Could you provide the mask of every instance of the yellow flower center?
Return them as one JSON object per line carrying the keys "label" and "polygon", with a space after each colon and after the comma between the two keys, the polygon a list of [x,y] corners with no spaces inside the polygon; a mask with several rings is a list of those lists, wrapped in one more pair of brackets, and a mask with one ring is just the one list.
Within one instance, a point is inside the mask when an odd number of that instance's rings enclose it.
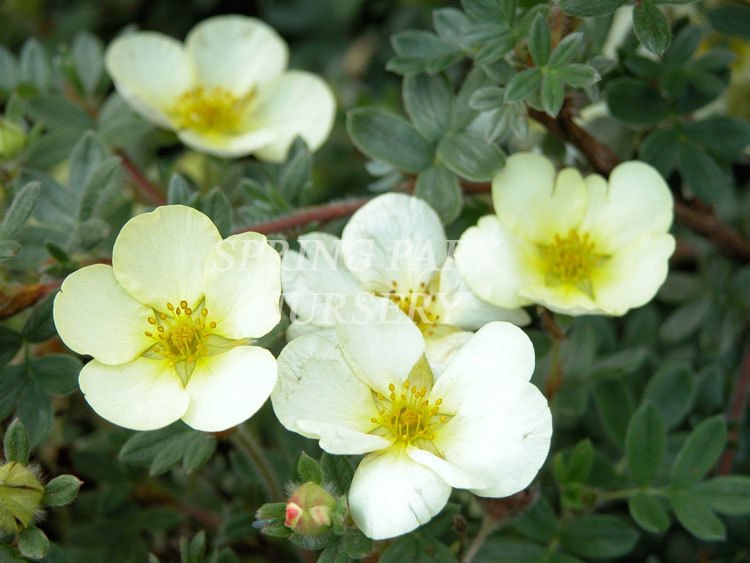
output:
{"label": "yellow flower center", "polygon": [[200,357],[206,355],[206,339],[212,329],[216,328],[216,321],[207,322],[208,310],[202,306],[197,314],[188,305],[187,301],[182,300],[176,308],[171,302],[166,304],[167,313],[159,312],[147,319],[152,329],[145,331],[145,335],[156,342],[150,350],[159,356],[167,359],[173,366],[181,362],[193,363]]}
{"label": "yellow flower center", "polygon": [[431,292],[422,281],[417,291],[411,288],[404,292],[398,290],[398,284],[395,280],[391,282],[393,287],[387,292],[375,292],[376,295],[390,299],[423,331],[439,324],[440,319],[440,315],[437,309],[437,294]]}
{"label": "yellow flower center", "polygon": [[592,273],[603,257],[596,252],[596,246],[588,233],[581,234],[575,229],[571,229],[565,237],[556,234],[552,243],[548,245],[539,247],[541,254],[546,266],[545,282],[549,285],[558,285],[562,284],[576,286],[588,292],[584,286],[590,285]]}
{"label": "yellow flower center", "polygon": [[237,132],[240,128],[245,111],[253,96],[252,92],[240,98],[222,87],[216,87],[205,89],[199,86],[183,93],[177,100],[172,110],[172,115],[179,128],[194,130],[204,134],[225,134]]}
{"label": "yellow flower center", "polygon": [[379,393],[373,392],[373,396],[379,415],[370,419],[376,426],[373,432],[390,438],[396,443],[410,444],[422,447],[428,445],[435,437],[435,431],[448,420],[449,416],[441,412],[442,399],[431,401],[427,397],[428,389],[424,386],[419,388],[407,379],[398,390],[395,384],[389,384],[389,393],[387,397]]}

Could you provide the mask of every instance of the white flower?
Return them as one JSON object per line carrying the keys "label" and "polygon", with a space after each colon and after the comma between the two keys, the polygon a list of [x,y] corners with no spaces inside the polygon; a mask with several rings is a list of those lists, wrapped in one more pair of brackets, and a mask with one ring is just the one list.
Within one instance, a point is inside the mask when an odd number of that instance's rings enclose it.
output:
{"label": "white flower", "polygon": [[422,331],[427,341],[429,359],[437,369],[471,336],[471,332],[493,320],[505,320],[524,325],[529,319],[525,311],[499,308],[477,298],[458,274],[452,258],[448,257],[445,231],[436,212],[424,200],[403,194],[389,193],[374,198],[354,214],[344,229],[341,240],[326,233],[312,233],[299,238],[301,253],[291,251],[284,254],[282,261],[282,283],[286,300],[296,318],[288,333],[289,339],[308,332],[333,335],[338,310],[348,294],[368,293],[392,300]]}
{"label": "white flower", "polygon": [[278,376],[275,360],[268,350],[248,344],[271,330],[280,320],[280,258],[261,235],[251,232],[223,239],[209,218],[190,207],[168,206],[132,218],[121,230],[114,245],[112,265],[93,265],[80,269],[66,278],[54,303],[54,321],[65,344],[78,353],[95,357],[80,372],[79,384],[89,404],[101,416],[118,425],[137,430],[154,430],[180,419],[192,427],[204,431],[220,431],[240,423],[254,414],[269,396]]}
{"label": "white flower", "polygon": [[673,201],[667,184],[655,169],[642,162],[626,162],[613,169],[608,182],[598,174],[583,178],[576,169],[566,168],[556,175],[552,163],[538,154],[522,153],[511,156],[493,182],[492,191],[496,215],[482,217],[477,226],[464,231],[456,252],[458,269],[468,284],[480,297],[499,306],[515,307],[537,302],[554,311],[572,315],[593,314],[621,315],[650,301],[666,278],[669,258],[675,247],[674,238],[668,233],[673,217]]}
{"label": "white flower", "polygon": [[544,397],[529,380],[534,368],[534,350],[524,331],[507,322],[492,322],[484,326],[456,353],[442,374],[434,374],[424,355],[425,344],[420,330],[391,303],[371,297],[379,310],[375,321],[366,322],[374,308],[360,309],[350,298],[343,310],[347,322],[336,325],[338,343],[314,334],[302,336],[289,343],[279,355],[279,381],[272,395],[273,408],[280,421],[288,429],[319,441],[322,449],[336,455],[367,454],[357,468],[348,494],[353,521],[369,538],[382,539],[406,533],[429,521],[446,504],[452,487],[468,489],[483,497],[503,497],[521,490],[531,482],[547,456],[552,431],[550,410]]}
{"label": "white flower", "polygon": [[178,41],[162,34],[151,32],[131,33],[113,40],[106,54],[106,66],[121,96],[146,119],[162,127],[176,131],[181,141],[194,149],[225,157],[237,157],[251,154],[268,161],[283,161],[295,136],[301,135],[311,149],[317,149],[329,136],[335,112],[335,99],[330,89],[316,74],[287,70],[288,48],[282,38],[271,28],[257,19],[239,16],[217,16],[201,22],[188,35],[184,46]]}

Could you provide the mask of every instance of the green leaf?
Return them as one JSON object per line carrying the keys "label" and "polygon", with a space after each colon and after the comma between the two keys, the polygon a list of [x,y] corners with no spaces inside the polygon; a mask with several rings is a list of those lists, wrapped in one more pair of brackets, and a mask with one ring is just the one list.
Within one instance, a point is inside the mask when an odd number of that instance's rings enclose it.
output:
{"label": "green leaf", "polygon": [[323,452],[320,463],[322,468],[324,481],[332,484],[338,494],[347,494],[354,474],[354,469],[347,456],[336,456]]}
{"label": "green leaf", "polygon": [[206,463],[212,456],[216,449],[217,445],[217,440],[214,436],[200,432],[193,432],[187,441],[182,460],[182,466],[186,473],[191,474]]}
{"label": "green leaf", "polygon": [[433,26],[440,38],[447,42],[452,44],[461,49],[465,49],[469,47],[464,40],[465,34],[470,27],[471,23],[465,14],[460,10],[453,8],[441,8],[433,10],[432,14],[433,22]]}
{"label": "green leaf", "polygon": [[108,223],[102,219],[94,217],[87,220],[79,224],[75,234],[73,246],[83,251],[88,251],[93,249],[109,235],[110,231],[110,227]]}
{"label": "green leaf", "polygon": [[110,184],[118,171],[120,166],[120,161],[119,157],[110,157],[105,160],[94,169],[84,186],[81,196],[78,219],[81,222],[87,221],[93,214],[101,195]]}
{"label": "green leaf", "polygon": [[659,330],[659,335],[662,340],[666,342],[678,342],[688,337],[696,331],[712,309],[713,305],[713,301],[710,296],[706,295],[699,299],[692,300],[676,309],[664,320]]}
{"label": "green leaf", "polygon": [[591,66],[584,64],[575,63],[562,67],[557,70],[557,75],[564,83],[576,88],[580,88],[594,84],[601,79],[599,73]]}
{"label": "green leaf", "polygon": [[615,516],[593,514],[572,520],[562,531],[561,536],[562,544],[570,551],[576,555],[587,558],[603,559],[620,557],[628,553],[635,545],[639,536],[638,532],[626,521]]}
{"label": "green leaf", "polygon": [[504,93],[503,89],[496,86],[486,86],[475,91],[469,99],[469,106],[473,109],[479,111],[487,111],[497,109],[504,103]]}
{"label": "green leaf", "polygon": [[723,192],[727,184],[727,179],[723,170],[709,154],[695,143],[689,142],[683,142],[678,145],[677,156],[677,167],[687,187],[698,197],[707,202],[715,202]]}
{"label": "green leaf", "polygon": [[53,395],[66,395],[76,390],[78,386],[78,377],[83,364],[77,357],[66,354],[49,354],[31,360],[30,375],[40,386],[46,392]]}
{"label": "green leaf", "polygon": [[77,201],[80,202],[87,184],[94,172],[107,157],[107,153],[105,148],[101,142],[92,131],[87,131],[80,139],[74,147],[70,157],[69,185],[72,191],[76,196]]}
{"label": "green leaf", "polygon": [[643,397],[656,408],[668,429],[676,428],[691,409],[695,398],[695,388],[693,375],[686,365],[682,364],[674,365],[665,365],[652,377],[645,388]]}
{"label": "green leaf", "polygon": [[719,415],[702,421],[690,434],[675,458],[671,474],[672,485],[683,487],[689,486],[699,481],[716,462],[724,449],[727,438],[727,430],[724,418]]}
{"label": "green leaf", "polygon": [[501,28],[497,32],[494,36],[485,43],[483,45],[475,55],[475,64],[480,65],[487,65],[495,63],[503,58],[514,46],[516,42],[516,38],[510,30]]}
{"label": "green leaf", "polygon": [[462,205],[462,194],[460,184],[456,175],[441,165],[433,165],[420,173],[416,179],[414,195],[423,199],[429,203],[438,214],[444,224],[448,224],[457,218],[461,211]]}
{"label": "green leaf", "polygon": [[581,50],[584,40],[584,35],[580,32],[576,32],[565,36],[558,44],[553,51],[548,62],[548,66],[553,69],[557,69],[573,61]]}
{"label": "green leaf", "polygon": [[747,39],[750,39],[750,7],[739,4],[731,4],[718,7],[708,12],[708,18],[711,24],[716,31],[723,34],[733,35]]}
{"label": "green leaf", "polygon": [[663,60],[666,65],[677,67],[685,64],[696,51],[700,43],[702,32],[700,27],[696,25],[691,25],[682,29],[677,35],[667,51],[664,55]]}
{"label": "green leaf", "polygon": [[15,196],[3,219],[0,229],[0,238],[10,239],[17,235],[30,216],[38,198],[41,186],[40,182],[35,181],[27,184],[22,187]]}
{"label": "green leaf", "polygon": [[20,74],[16,60],[12,53],[5,47],[0,44],[0,91],[11,92],[16,87]]}
{"label": "green leaf", "polygon": [[73,475],[61,475],[52,479],[45,487],[45,492],[41,502],[45,506],[63,506],[72,503],[76,498],[83,482]]}
{"label": "green leaf", "polygon": [[373,551],[373,541],[365,536],[361,531],[354,529],[349,529],[343,537],[342,544],[344,550],[349,558],[357,560],[367,557]]}
{"label": "green leaf", "polygon": [[101,42],[97,37],[85,31],[78,34],[74,39],[71,50],[73,64],[77,75],[86,94],[92,94],[95,90],[102,76],[104,70],[103,51],[103,47]]}
{"label": "green leaf", "polygon": [[190,186],[183,176],[175,173],[171,176],[168,187],[167,200],[167,205],[174,205],[178,204],[183,205],[188,205],[192,198],[192,190]]}
{"label": "green leaf", "polygon": [[40,91],[46,90],[50,87],[52,78],[52,70],[50,61],[41,44],[35,39],[29,39],[24,45],[21,51],[20,58],[20,77],[22,82],[33,85]]}
{"label": "green leaf", "polygon": [[649,403],[644,403],[634,414],[628,426],[625,441],[625,452],[631,477],[636,484],[643,486],[650,485],[656,478],[663,462],[666,446],[666,430],[661,416],[656,408]]}
{"label": "green leaf", "polygon": [[632,392],[619,380],[601,382],[595,386],[593,396],[595,406],[605,432],[612,442],[620,448],[624,449],[627,427],[634,410]]}
{"label": "green leaf", "polygon": [[632,496],[628,499],[628,503],[630,514],[635,522],[642,528],[647,531],[655,533],[660,533],[667,530],[669,526],[669,516],[661,500],[657,497],[651,496],[644,494],[637,494]]}
{"label": "green leaf", "polygon": [[555,476],[559,482],[563,484],[574,483],[584,483],[588,477],[592,468],[594,459],[594,449],[590,439],[586,439],[579,442],[568,456],[562,458],[562,452],[557,454],[561,457],[554,460],[560,459],[560,462],[555,464]]}
{"label": "green leaf", "polygon": [[278,503],[268,503],[264,504],[256,511],[255,518],[258,520],[263,520],[284,519],[286,512],[286,502],[280,502]]}
{"label": "green leaf", "polygon": [[705,119],[689,123],[684,130],[691,139],[719,158],[730,161],[739,160],[750,143],[750,123],[743,120],[727,116],[712,116]]}
{"label": "green leaf", "polygon": [[625,77],[612,80],[606,89],[608,106],[613,116],[618,119],[628,123],[643,125],[655,124],[666,118],[669,114],[669,105],[656,89],[646,82],[635,78]]}
{"label": "green leaf", "polygon": [[279,189],[284,198],[288,201],[294,201],[299,198],[304,189],[309,188],[312,183],[312,159],[311,154],[304,140],[298,136],[294,141],[290,148],[287,162],[285,163],[279,176]]}
{"label": "green leaf", "polygon": [[710,508],[719,513],[734,516],[745,516],[750,514],[750,476],[744,475],[729,475],[717,477],[697,484],[691,491],[709,505]]}
{"label": "green leaf", "polygon": [[201,530],[189,542],[185,536],[180,537],[180,549],[181,563],[203,563],[206,555],[206,535],[205,531]]}
{"label": "green leaf", "polygon": [[654,130],[642,141],[639,147],[639,155],[640,159],[654,166],[660,173],[663,177],[668,177],[674,169],[677,161],[677,151],[679,143],[677,134],[673,131],[669,130]]}
{"label": "green leaf", "polygon": [[11,423],[6,430],[3,442],[5,460],[12,461],[25,465],[29,462],[30,447],[29,438],[26,430],[20,420],[16,418]]}
{"label": "green leaf", "polygon": [[11,240],[0,240],[0,260],[4,260],[12,257],[18,254],[20,250],[21,246],[17,241]]}
{"label": "green leaf", "polygon": [[488,144],[481,137],[468,133],[459,133],[444,137],[439,144],[437,151],[438,157],[446,167],[463,178],[473,181],[488,181],[504,166],[505,157],[502,151],[494,145]]}
{"label": "green leaf", "polygon": [[0,388],[4,389],[0,396],[0,420],[8,417],[12,412],[30,380],[25,375],[25,366],[17,366],[7,366],[0,371]]}
{"label": "green leaf", "polygon": [[[22,338],[19,333],[5,326],[0,326],[0,367],[4,366],[9,362],[10,362],[20,349],[22,342]],[[1,414],[0,418],[4,418]]]}
{"label": "green leaf", "polygon": [[611,13],[626,2],[626,0],[559,0],[559,7],[567,14],[580,17],[591,17],[603,15]]}
{"label": "green leaf", "polygon": [[537,563],[544,560],[546,549],[537,544],[518,539],[499,536],[491,536],[482,547],[478,553],[475,561],[478,563]]}
{"label": "green leaf", "polygon": [[564,87],[563,82],[556,71],[548,71],[543,74],[542,80],[541,97],[542,105],[546,113],[554,117],[559,113],[564,101]]}
{"label": "green leaf", "polygon": [[21,531],[18,536],[18,547],[21,554],[25,557],[32,559],[44,559],[49,549],[49,540],[43,531],[33,526],[29,526]]}
{"label": "green leaf", "polygon": [[536,65],[540,67],[546,65],[549,59],[551,44],[550,32],[545,15],[539,12],[536,16],[532,24],[529,37],[529,49],[532,59]]}
{"label": "green leaf", "polygon": [[202,212],[208,216],[216,226],[223,237],[228,237],[232,232],[232,206],[227,196],[219,187],[215,187],[205,196],[202,199],[200,207]]}
{"label": "green leaf", "polygon": [[32,447],[37,446],[46,439],[52,427],[53,421],[53,411],[51,402],[48,396],[36,384],[26,385],[24,392],[20,398],[15,414],[23,423],[28,433],[30,442]]}
{"label": "green leaf", "polygon": [[348,563],[349,559],[343,547],[342,542],[336,542],[324,549],[318,558],[317,563]]}
{"label": "green leaf", "polygon": [[527,69],[515,75],[508,84],[505,91],[505,98],[507,102],[519,101],[527,98],[538,91],[542,81],[542,73],[537,67],[532,69]]}
{"label": "green leaf", "polygon": [[522,535],[539,542],[548,542],[558,533],[558,519],[549,502],[544,496],[540,496],[540,498],[527,510],[513,522],[513,528]]}
{"label": "green leaf", "polygon": [[394,50],[398,56],[387,63],[387,69],[401,74],[408,74],[422,72],[434,73],[446,68],[461,58],[461,51],[453,44],[444,40],[433,33],[420,30],[409,30],[391,35],[391,42]]}
{"label": "green leaf", "polygon": [[323,472],[319,463],[314,459],[304,452],[301,453],[297,464],[296,471],[298,479],[302,482],[312,482],[320,485],[323,481]]}
{"label": "green leaf", "polygon": [[[206,460],[205,453],[208,449],[207,444],[201,444],[201,440],[210,442],[212,437],[206,436],[200,439],[195,438],[195,434],[202,434],[178,422],[159,430],[136,433],[127,440],[120,450],[119,459],[124,462],[133,465],[147,467],[152,475],[157,475],[167,471],[181,460],[188,470],[195,469]],[[197,445],[199,452],[188,452]]]}
{"label": "green leaf", "polygon": [[53,292],[38,303],[32,310],[24,325],[22,332],[24,339],[34,343],[43,342],[51,338],[56,335],[56,331],[53,318],[53,305],[56,292]]}
{"label": "green leaf", "polygon": [[705,541],[719,541],[725,539],[726,531],[723,523],[710,508],[708,504],[700,498],[689,493],[681,491],[669,497],[675,515],[682,526],[694,536]]}
{"label": "green leaf", "polygon": [[100,111],[98,123],[98,133],[103,142],[111,146],[124,146],[141,141],[154,127],[147,122],[132,110],[122,98],[115,92],[106,100]]}
{"label": "green leaf", "polygon": [[41,94],[28,99],[28,105],[29,111],[34,120],[44,123],[47,128],[54,129],[63,129],[72,131],[79,135],[84,131],[95,126],[95,119],[79,106],[69,101],[60,94]]}
{"label": "green leaf", "polygon": [[403,84],[403,98],[406,111],[410,118],[414,127],[424,139],[433,142],[438,141],[448,129],[453,95],[447,80],[441,75],[429,76],[424,74],[405,76]]}
{"label": "green leaf", "polygon": [[349,112],[347,118],[347,128],[350,138],[357,148],[370,158],[381,160],[404,172],[417,173],[429,167],[432,163],[434,156],[434,147],[422,138],[415,128],[403,118],[389,112],[373,108],[358,108]]}
{"label": "green leaf", "polygon": [[650,51],[659,56],[663,54],[669,45],[671,40],[671,32],[668,21],[665,15],[653,4],[652,0],[643,0],[633,8],[633,17],[634,31],[639,41]]}

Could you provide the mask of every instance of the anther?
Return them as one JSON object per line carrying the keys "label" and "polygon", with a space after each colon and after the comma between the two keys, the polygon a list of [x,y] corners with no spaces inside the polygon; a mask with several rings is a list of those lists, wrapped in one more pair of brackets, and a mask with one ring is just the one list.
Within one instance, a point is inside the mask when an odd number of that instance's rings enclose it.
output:
{"label": "anther", "polygon": [[149,331],[145,331],[144,335],[145,334],[148,337],[153,337],[153,333]]}
{"label": "anther", "polygon": [[180,302],[180,306],[182,309],[186,309],[188,305],[187,301],[183,300],[181,301]]}
{"label": "anther", "polygon": [[174,305],[169,302],[168,301],[167,306],[168,310],[173,311],[174,311]]}
{"label": "anther", "polygon": [[212,321],[209,326],[211,327],[209,328],[216,328],[217,324],[216,321]]}
{"label": "anther", "polygon": [[155,325],[157,321],[155,317],[148,317],[148,321],[150,324]]}

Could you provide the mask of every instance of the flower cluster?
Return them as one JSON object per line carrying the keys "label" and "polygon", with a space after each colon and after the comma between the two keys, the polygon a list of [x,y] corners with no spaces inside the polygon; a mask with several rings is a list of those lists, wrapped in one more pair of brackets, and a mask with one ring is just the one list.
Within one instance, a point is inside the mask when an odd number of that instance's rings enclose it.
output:
{"label": "flower cluster", "polygon": [[[347,496],[353,522],[371,539],[395,537],[426,523],[444,507],[453,488],[466,489],[481,497],[506,497],[529,485],[546,459],[552,434],[552,418],[546,399],[530,380],[535,366],[534,346],[521,328],[532,320],[522,307],[535,303],[559,313],[620,315],[649,301],[665,279],[675,240],[668,232],[673,216],[670,191],[658,172],[641,162],[618,165],[608,180],[569,168],[559,171],[542,155],[521,153],[511,156],[491,184],[495,212],[464,232],[452,257],[440,217],[425,201],[407,194],[391,193],[376,197],[354,214],[339,238],[317,231],[299,237],[300,249],[280,256],[260,233],[246,232],[223,239],[207,215],[178,204],[137,215],[125,224],[114,243],[111,265],[91,264],[68,276],[54,302],[54,320],[61,338],[75,352],[93,357],[80,371],[79,385],[91,407],[105,419],[134,430],[155,430],[178,420],[206,433],[226,430],[247,420],[271,397],[273,410],[284,427],[316,441],[331,455],[362,455]],[[299,135],[314,149],[321,145],[331,129],[335,106],[330,89],[316,76],[286,69],[288,47],[272,29],[252,18],[217,17],[200,24],[188,35],[185,45],[155,33],[132,33],[114,41],[105,60],[119,93],[145,118],[174,131],[186,145],[221,156],[253,155],[264,160],[283,161],[292,140]],[[312,536],[329,527],[336,499],[312,485],[298,490],[285,507],[285,527]],[[277,359],[254,342],[280,323],[281,287],[292,317],[287,344]]]}

